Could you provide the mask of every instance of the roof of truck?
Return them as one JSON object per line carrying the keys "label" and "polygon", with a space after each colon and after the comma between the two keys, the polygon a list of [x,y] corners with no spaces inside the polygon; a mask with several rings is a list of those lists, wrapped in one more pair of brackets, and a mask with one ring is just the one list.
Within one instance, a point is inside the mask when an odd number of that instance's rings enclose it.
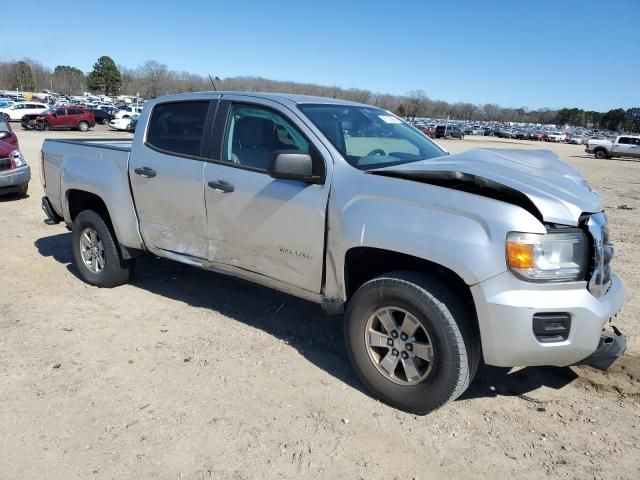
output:
{"label": "roof of truck", "polygon": [[[209,95],[234,95],[252,97],[271,100],[281,103],[287,102],[296,104],[307,103],[332,104],[368,106],[364,104],[341,99],[296,94],[265,92],[239,91],[201,91],[203,92],[184,93],[180,94],[168,95],[167,98],[177,99],[181,97],[192,98],[197,98],[198,95],[208,94]],[[153,100],[162,101],[164,97],[158,97]]]}

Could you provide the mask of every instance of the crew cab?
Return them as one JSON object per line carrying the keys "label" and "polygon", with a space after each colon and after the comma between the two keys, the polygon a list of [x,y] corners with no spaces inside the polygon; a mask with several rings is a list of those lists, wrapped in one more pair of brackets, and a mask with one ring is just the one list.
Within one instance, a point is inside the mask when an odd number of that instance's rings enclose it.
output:
{"label": "crew cab", "polygon": [[625,336],[602,329],[624,305],[624,282],[610,270],[613,253],[601,200],[576,170],[547,150],[473,149],[455,156],[395,115],[375,107],[334,99],[281,94],[206,92],[157,97],[145,106],[133,139],[87,140],[46,139],[42,148],[43,207],[49,223],[64,222],[73,232],[70,246],[79,276],[92,285],[111,288],[128,282],[136,257],[146,252],[186,264],[240,277],[320,304],[328,313],[345,313],[344,332],[347,353],[356,372],[375,396],[398,408],[423,415],[458,397],[474,378],[480,360],[501,367],[586,364],[605,369],[626,349]]}
{"label": "crew cab", "polygon": [[589,139],[586,144],[585,152],[592,154],[599,159],[606,159],[616,157],[621,157],[640,158],[640,136],[621,135],[616,137],[613,141],[606,139]]}

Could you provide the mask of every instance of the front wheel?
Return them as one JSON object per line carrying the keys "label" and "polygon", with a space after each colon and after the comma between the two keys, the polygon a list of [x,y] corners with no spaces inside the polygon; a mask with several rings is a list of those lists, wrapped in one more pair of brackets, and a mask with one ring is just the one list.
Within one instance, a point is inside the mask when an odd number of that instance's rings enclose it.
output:
{"label": "front wheel", "polygon": [[605,159],[608,157],[607,152],[605,149],[599,149],[594,152],[595,158],[600,159]]}
{"label": "front wheel", "polygon": [[74,263],[83,280],[92,285],[109,288],[127,283],[132,272],[134,264],[132,260],[126,260],[122,259],[115,237],[110,228],[99,213],[89,210],[85,210],[78,214],[73,223],[73,235],[72,240]]}
{"label": "front wheel", "polygon": [[375,278],[361,286],[350,301],[345,318],[345,340],[350,361],[362,381],[375,396],[394,407],[416,414],[426,414],[454,400],[464,392],[476,373],[480,358],[479,335],[474,327],[472,307],[461,302],[461,297],[442,286],[442,282],[432,277],[414,272],[396,272]]}

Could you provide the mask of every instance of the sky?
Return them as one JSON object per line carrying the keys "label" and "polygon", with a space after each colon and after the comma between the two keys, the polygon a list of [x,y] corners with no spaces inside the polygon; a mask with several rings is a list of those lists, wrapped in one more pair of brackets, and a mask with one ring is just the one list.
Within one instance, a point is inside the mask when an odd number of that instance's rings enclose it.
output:
{"label": "sky", "polygon": [[[99,56],[110,55],[118,65],[134,68],[151,59],[167,65],[170,69],[220,77],[253,76],[351,88],[361,88],[383,93],[402,94],[421,88],[430,98],[452,102],[493,103],[508,107],[550,108],[573,107],[599,111],[640,106],[640,0],[538,0],[531,2],[506,0],[440,1],[317,0],[147,1],[72,2],[64,0],[33,2],[27,7],[20,2],[0,0],[6,25],[15,21],[11,35],[3,35],[0,60],[17,60],[27,56],[53,68],[59,64],[69,64],[88,72]],[[26,16],[42,26],[20,33],[17,19]]]}

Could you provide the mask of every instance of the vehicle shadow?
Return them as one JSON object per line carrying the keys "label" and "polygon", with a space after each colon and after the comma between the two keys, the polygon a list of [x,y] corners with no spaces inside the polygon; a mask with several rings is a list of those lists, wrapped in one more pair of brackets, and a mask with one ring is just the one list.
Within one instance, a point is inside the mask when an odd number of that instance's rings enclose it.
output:
{"label": "vehicle shadow", "polygon": [[[312,363],[351,387],[371,397],[350,367],[343,342],[341,315],[328,316],[315,304],[235,278],[148,255],[137,259],[135,272],[130,284],[154,294],[173,299],[195,307],[209,309],[260,330],[287,343]],[[577,377],[569,368],[548,368],[536,367],[523,369],[513,373],[507,368],[481,366],[475,380],[461,399],[469,399],[526,394],[542,386],[561,388]],[[71,273],[78,277],[71,253],[71,233],[62,233],[38,239],[35,244],[41,256],[51,258],[66,266]]]}
{"label": "vehicle shadow", "polygon": [[24,196],[16,193],[12,193],[8,194],[0,195],[0,203],[10,202],[14,201],[25,200],[27,199],[31,196],[28,194]]}

